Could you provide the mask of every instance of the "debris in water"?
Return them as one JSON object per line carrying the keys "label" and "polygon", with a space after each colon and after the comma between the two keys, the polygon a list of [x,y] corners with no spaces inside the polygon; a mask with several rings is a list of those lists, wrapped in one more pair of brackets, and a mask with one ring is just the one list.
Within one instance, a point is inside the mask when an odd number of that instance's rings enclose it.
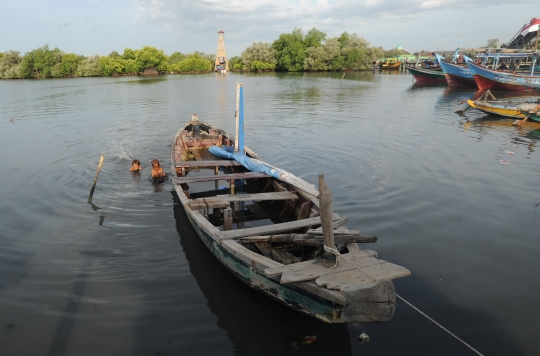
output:
{"label": "debris in water", "polygon": [[301,346],[305,346],[311,344],[316,341],[317,337],[315,336],[306,336],[292,339],[288,339],[287,342],[289,346],[296,349],[300,347]]}
{"label": "debris in water", "polygon": [[11,117],[10,122],[14,122],[13,117],[12,119]]}
{"label": "debris in water", "polygon": [[539,203],[535,205],[534,212],[538,211],[536,210],[539,205],[540,207],[540,203]]}
{"label": "debris in water", "polygon": [[510,155],[514,155],[514,152],[512,151],[504,151]]}
{"label": "debris in water", "polygon": [[15,324],[11,323],[9,324],[7,324],[7,328],[10,329],[14,329],[15,328]]}
{"label": "debris in water", "polygon": [[500,161],[499,159],[500,163],[505,164],[510,164],[510,162],[506,161],[501,159]]}
{"label": "debris in water", "polygon": [[361,342],[366,343],[370,341],[370,340],[369,336],[365,333],[363,331],[363,333],[358,336],[360,337],[358,337]]}

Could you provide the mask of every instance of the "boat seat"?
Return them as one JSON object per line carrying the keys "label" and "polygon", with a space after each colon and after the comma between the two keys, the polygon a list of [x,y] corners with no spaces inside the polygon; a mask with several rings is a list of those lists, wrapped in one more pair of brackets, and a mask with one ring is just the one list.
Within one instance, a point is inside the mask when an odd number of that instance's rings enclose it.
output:
{"label": "boat seat", "polygon": [[192,210],[197,210],[219,208],[227,208],[230,206],[230,202],[249,201],[263,201],[286,200],[297,200],[298,196],[293,192],[285,191],[283,192],[274,192],[254,194],[219,195],[221,196],[205,198],[199,198],[189,202],[189,204]]}
{"label": "boat seat", "polygon": [[204,182],[224,180],[248,179],[259,178],[267,178],[271,176],[260,172],[245,172],[243,173],[238,173],[218,175],[200,176],[193,176],[173,177],[172,179],[174,183],[178,185],[185,183]]}

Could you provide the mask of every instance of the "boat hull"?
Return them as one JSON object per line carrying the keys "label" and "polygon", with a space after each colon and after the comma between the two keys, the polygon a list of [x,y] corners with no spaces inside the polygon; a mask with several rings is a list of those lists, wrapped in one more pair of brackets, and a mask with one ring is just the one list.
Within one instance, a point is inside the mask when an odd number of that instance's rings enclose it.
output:
{"label": "boat hull", "polygon": [[[279,276],[267,276],[264,271],[273,267],[282,267],[282,264],[249,250],[233,239],[224,239],[221,230],[210,222],[199,210],[190,208],[190,199],[183,189],[181,184],[174,183],[175,190],[190,222],[197,234],[216,259],[241,281],[256,290],[284,304],[292,309],[329,323],[368,322],[380,322],[390,320],[393,316],[396,305],[396,296],[393,281],[385,280],[355,285],[338,291],[319,286],[313,281],[306,281],[287,283],[282,283]],[[171,148],[171,171],[175,172],[178,155],[176,142],[183,133],[182,128],[176,135]],[[316,195],[311,195],[304,190],[305,195],[314,202],[318,202]],[[209,127],[217,130],[230,140],[231,136],[214,127]],[[308,186],[307,182],[301,181],[292,186],[296,188],[303,183]],[[290,179],[301,180],[286,172]],[[256,154],[246,147],[252,158]],[[357,244],[350,244],[352,248],[358,249]]]}
{"label": "boat hull", "polygon": [[515,107],[507,107],[503,106],[495,105],[485,102],[468,100],[468,104],[472,107],[481,111],[489,114],[512,118],[515,119],[522,119],[526,117],[519,108]]}
{"label": "boat hull", "polygon": [[406,66],[407,69],[413,76],[418,83],[447,83],[445,75],[442,71],[439,71],[427,69],[414,68]]}
{"label": "boat hull", "polygon": [[469,68],[448,62],[444,60],[441,55],[436,54],[437,58],[445,75],[445,77],[449,85],[464,86],[476,86],[476,83],[472,74]]}
{"label": "boat hull", "polygon": [[384,65],[379,65],[379,69],[384,70],[396,70],[400,69],[401,63],[390,63],[392,64]]}
{"label": "boat hull", "polygon": [[502,90],[525,91],[536,89],[540,89],[540,76],[535,76],[516,74],[509,72],[504,72],[492,70],[474,63],[468,62],[470,69],[479,88],[479,89],[484,90],[497,89]]}

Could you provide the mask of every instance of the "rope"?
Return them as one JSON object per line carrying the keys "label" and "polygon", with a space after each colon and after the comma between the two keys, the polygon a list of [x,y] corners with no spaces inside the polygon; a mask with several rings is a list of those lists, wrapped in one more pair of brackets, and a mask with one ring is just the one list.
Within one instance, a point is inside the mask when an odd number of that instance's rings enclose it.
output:
{"label": "rope", "polygon": [[[423,312],[402,297],[396,293],[397,297],[419,313],[452,336],[478,355],[483,356],[482,354],[464,341],[454,334]],[[370,275],[344,256],[340,254],[337,249],[324,246],[324,250],[335,255],[336,257],[336,263],[332,268],[336,268],[338,263],[338,258],[340,257],[347,261],[359,270],[375,281],[377,281],[377,279]]]}
{"label": "rope", "polygon": [[437,322],[421,311],[396,293],[396,296],[411,307],[429,320],[431,321],[442,329],[466,346],[477,354],[481,356],[483,356],[480,352],[475,349],[464,341]]}

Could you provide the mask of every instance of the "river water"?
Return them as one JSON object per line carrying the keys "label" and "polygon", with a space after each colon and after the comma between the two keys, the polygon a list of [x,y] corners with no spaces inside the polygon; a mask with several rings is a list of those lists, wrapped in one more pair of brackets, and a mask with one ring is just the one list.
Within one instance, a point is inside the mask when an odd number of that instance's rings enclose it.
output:
{"label": "river water", "polygon": [[[475,90],[413,85],[410,74],[374,72],[343,74],[215,74],[174,76],[0,81],[0,302],[0,355],[475,355],[462,344],[399,300],[393,321],[377,324],[330,325],[299,314],[239,282],[212,257],[189,224],[170,182],[154,186],[149,180],[149,162],[156,157],[169,168],[169,149],[174,133],[193,114],[230,132],[234,130],[235,82],[245,83],[246,144],[270,163],[280,166],[314,184],[322,172],[334,198],[334,210],[350,220],[347,227],[380,237],[376,245],[368,245],[383,259],[408,267],[413,275],[395,281],[397,293],[485,355],[536,355],[540,353],[540,230],[540,191],[540,124],[526,123],[522,129],[511,126],[512,120],[490,117],[470,109],[461,117],[454,112],[466,106],[460,102],[475,95]],[[106,156],[91,206],[86,202],[101,153]],[[318,341],[295,349],[289,340],[315,334]],[[144,168],[138,177],[128,172],[132,158],[140,159]],[[364,330],[372,340],[362,345],[356,337]]]}

